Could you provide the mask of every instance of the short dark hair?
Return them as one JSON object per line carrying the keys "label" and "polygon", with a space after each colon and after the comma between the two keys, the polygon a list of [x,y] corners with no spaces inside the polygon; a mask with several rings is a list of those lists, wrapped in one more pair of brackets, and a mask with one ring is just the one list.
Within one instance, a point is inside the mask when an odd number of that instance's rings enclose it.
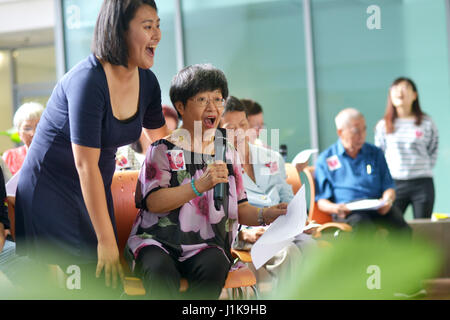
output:
{"label": "short dark hair", "polygon": [[125,34],[129,27],[130,22],[134,17],[137,10],[143,5],[148,5],[157,11],[157,7],[154,0],[104,0],[102,5],[96,22],[91,49],[94,54],[100,58],[114,65],[121,65],[128,68],[128,49]]}
{"label": "short dark hair", "polygon": [[263,112],[263,110],[260,104],[253,100],[249,99],[241,99],[241,101],[246,108],[247,110],[247,115],[250,116],[258,114]]}
{"label": "short dark hair", "polygon": [[[228,98],[228,84],[224,73],[210,64],[196,64],[184,68],[177,73],[172,80],[169,94],[173,106],[175,106],[176,102],[180,102],[186,105],[188,99],[202,92],[209,91],[220,90],[224,99]],[[179,118],[181,118],[181,116],[177,110]]]}
{"label": "short dark hair", "polygon": [[229,112],[245,112],[245,113],[247,117],[247,110],[241,101],[237,98],[233,96],[229,96],[226,101],[224,110],[223,115],[224,115]]}

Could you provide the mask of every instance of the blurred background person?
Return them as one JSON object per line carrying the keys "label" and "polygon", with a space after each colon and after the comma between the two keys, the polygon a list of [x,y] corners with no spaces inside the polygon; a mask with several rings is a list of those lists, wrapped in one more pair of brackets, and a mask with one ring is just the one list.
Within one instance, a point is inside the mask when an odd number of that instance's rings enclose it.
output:
{"label": "blurred background person", "polygon": [[177,113],[176,109],[168,105],[164,105],[163,104],[162,109],[165,119],[167,127],[169,130],[171,132],[178,128],[179,122],[178,114]]}
{"label": "blurred background person", "polygon": [[[291,185],[286,182],[285,162],[278,152],[249,142],[252,133],[248,132],[250,128],[247,116],[247,110],[241,100],[231,95],[226,101],[221,123],[222,127],[227,129],[227,135],[237,150],[244,170],[243,181],[249,203],[254,206],[262,208],[273,206],[283,202],[288,204],[294,196]],[[299,248],[293,243],[280,251],[261,268],[257,272],[258,283],[267,277],[267,271],[270,276],[272,286],[276,286],[279,282],[289,278],[299,260],[301,254]],[[249,250],[254,243],[261,237],[266,229],[243,226],[238,234],[238,238],[234,245],[235,250]],[[304,235],[304,242],[299,239],[298,244],[301,249],[310,239],[308,235]]]}
{"label": "blurred background person", "polygon": [[263,110],[260,104],[255,101],[251,99],[241,99],[242,104],[244,105],[247,111],[247,119],[248,117],[249,128],[253,128],[256,132],[256,136],[250,136],[250,140],[249,142],[253,144],[267,147],[267,144],[259,139],[261,130],[265,128],[264,118],[263,114]]}
{"label": "blurred background person", "polygon": [[[350,224],[354,229],[354,233],[360,230],[370,230],[375,232],[378,226],[385,227],[393,233],[403,231],[409,235],[411,230],[398,209],[392,205],[396,195],[394,182],[391,176],[385,159],[382,150],[375,146],[365,142],[366,138],[366,123],[364,117],[357,109],[348,108],[339,112],[335,119],[339,140],[320,154],[317,161],[315,170],[316,190],[316,201],[321,210],[333,216],[334,220]],[[346,203],[364,199],[381,199],[382,206],[378,209],[350,211]]]}
{"label": "blurred background person", "polygon": [[404,214],[408,205],[412,204],[414,219],[430,218],[433,210],[435,195],[432,170],[436,163],[437,158],[439,137],[437,128],[431,117],[422,112],[420,105],[417,87],[411,79],[402,77],[395,80],[389,89],[386,109],[384,117],[376,126],[375,135],[375,145],[381,148],[385,155],[391,174],[394,179],[396,187],[396,199],[394,203]]}
{"label": "blurred background person", "polygon": [[[147,150],[150,145],[150,141],[142,131],[140,138],[137,141],[125,146],[119,147],[116,153],[116,170],[140,170],[142,166],[143,162],[145,158],[145,154]],[[178,127],[179,119],[176,111],[174,108],[167,105],[162,105],[162,110],[166,123],[167,128],[169,132],[173,131]]]}
{"label": "blurred background person", "polygon": [[29,102],[20,106],[14,115],[13,122],[14,126],[18,131],[19,136],[24,145],[13,149],[10,149],[4,152],[2,157],[9,169],[12,175],[13,175],[19,171],[24,161],[25,157],[33,139],[36,129],[42,115],[44,108],[41,104],[34,102]]}

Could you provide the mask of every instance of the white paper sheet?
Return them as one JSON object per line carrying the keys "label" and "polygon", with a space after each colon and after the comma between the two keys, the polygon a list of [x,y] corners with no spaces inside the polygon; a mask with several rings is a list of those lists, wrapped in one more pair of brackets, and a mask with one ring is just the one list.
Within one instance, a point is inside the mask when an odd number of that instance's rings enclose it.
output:
{"label": "white paper sheet", "polygon": [[254,244],[251,250],[252,261],[256,269],[258,269],[262,266],[279,251],[291,243],[295,237],[304,230],[307,217],[306,211],[305,188],[303,185],[288,205],[287,211],[286,215],[278,217],[267,229],[264,233]]}
{"label": "white paper sheet", "polygon": [[19,178],[20,170],[12,177],[11,178],[6,184],[6,190],[7,196],[10,196],[15,197],[17,187]]}
{"label": "white paper sheet", "polygon": [[386,202],[384,200],[374,199],[364,199],[366,200],[362,200],[351,202],[346,204],[347,208],[352,211],[361,210],[376,210],[383,206]]}
{"label": "white paper sheet", "polygon": [[304,163],[308,161],[311,155],[318,152],[318,149],[306,149],[297,154],[292,161],[292,163],[295,167],[295,164],[300,163]]}

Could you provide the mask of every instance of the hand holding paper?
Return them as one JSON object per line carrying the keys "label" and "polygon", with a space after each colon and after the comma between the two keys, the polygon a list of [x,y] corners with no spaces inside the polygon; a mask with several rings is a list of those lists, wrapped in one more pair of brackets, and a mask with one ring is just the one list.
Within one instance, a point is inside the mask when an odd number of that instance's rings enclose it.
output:
{"label": "hand holding paper", "polygon": [[305,188],[303,185],[288,205],[286,215],[279,216],[267,229],[263,235],[256,241],[251,250],[252,261],[256,269],[258,269],[262,266],[279,251],[291,243],[295,236],[303,231],[306,221],[307,216],[306,211]]}
{"label": "hand holding paper", "polygon": [[376,210],[380,208],[386,204],[387,203],[383,200],[377,199],[363,199],[365,200],[354,201],[346,204],[347,208],[352,211],[361,210]]}

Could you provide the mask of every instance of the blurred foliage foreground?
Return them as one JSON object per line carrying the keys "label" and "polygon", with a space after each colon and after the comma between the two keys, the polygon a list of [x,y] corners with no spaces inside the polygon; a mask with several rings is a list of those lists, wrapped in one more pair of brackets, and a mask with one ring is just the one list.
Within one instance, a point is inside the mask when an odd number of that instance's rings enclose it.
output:
{"label": "blurred foliage foreground", "polygon": [[[331,236],[325,239],[329,245],[324,247],[310,246],[303,254],[297,268],[286,281],[280,281],[278,289],[273,289],[269,295],[262,296],[263,299],[289,300],[320,300],[324,299],[343,300],[403,299],[424,298],[413,294],[423,289],[423,281],[437,277],[441,270],[443,252],[424,240],[411,240],[399,237],[348,233],[337,238]],[[125,299],[121,287],[105,295],[104,277],[87,291],[74,288],[73,275],[67,273],[64,279],[55,277],[55,273],[49,272],[48,266],[36,265],[25,261],[19,265],[24,270],[16,272],[16,277],[13,281],[0,277],[0,299]]]}
{"label": "blurred foliage foreground", "polygon": [[424,295],[416,295],[425,288],[423,281],[437,277],[441,271],[444,252],[424,239],[414,238],[414,241],[407,237],[381,234],[366,233],[362,232],[358,234],[346,233],[343,238],[335,239],[328,238],[329,246],[320,248],[314,247],[305,252],[297,270],[291,278],[267,297],[271,299],[297,299],[368,300],[381,299],[386,300],[424,298]]}

